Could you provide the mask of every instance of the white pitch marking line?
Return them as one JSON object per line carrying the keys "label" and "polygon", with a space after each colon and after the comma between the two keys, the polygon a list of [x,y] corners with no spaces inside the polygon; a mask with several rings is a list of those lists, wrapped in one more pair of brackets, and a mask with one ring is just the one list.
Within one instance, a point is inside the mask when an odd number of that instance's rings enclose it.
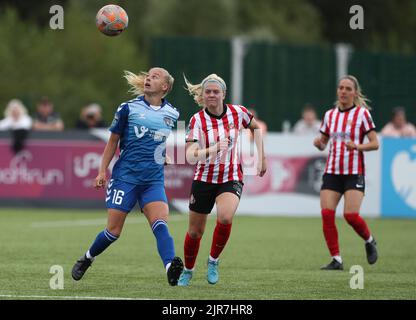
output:
{"label": "white pitch marking line", "polygon": [[[98,226],[105,225],[108,221],[105,219],[86,219],[82,220],[71,220],[53,221],[37,222],[33,222],[31,225],[32,228],[48,228],[67,227],[90,226]],[[147,220],[139,217],[140,218],[127,218],[126,223],[129,224],[136,224],[147,223]],[[169,221],[181,221],[188,217],[185,215],[181,215],[179,216],[175,216],[169,217]]]}
{"label": "white pitch marking line", "polygon": [[81,299],[90,300],[152,300],[154,299],[144,298],[136,298],[114,297],[99,297],[77,296],[52,296],[32,295],[0,295],[0,298],[25,298],[46,299],[66,299],[83,300]]}

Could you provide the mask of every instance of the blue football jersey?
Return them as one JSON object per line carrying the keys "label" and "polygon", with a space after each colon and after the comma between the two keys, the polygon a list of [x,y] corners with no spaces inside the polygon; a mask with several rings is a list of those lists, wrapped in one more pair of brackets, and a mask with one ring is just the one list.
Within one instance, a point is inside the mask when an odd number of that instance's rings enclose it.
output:
{"label": "blue football jersey", "polygon": [[113,168],[112,178],[135,184],[164,184],[164,164],[166,152],[166,140],[174,127],[179,117],[179,111],[164,99],[160,109],[154,110],[144,98],[144,96],[140,96],[119,106],[109,130],[114,133],[120,135],[120,156]]}

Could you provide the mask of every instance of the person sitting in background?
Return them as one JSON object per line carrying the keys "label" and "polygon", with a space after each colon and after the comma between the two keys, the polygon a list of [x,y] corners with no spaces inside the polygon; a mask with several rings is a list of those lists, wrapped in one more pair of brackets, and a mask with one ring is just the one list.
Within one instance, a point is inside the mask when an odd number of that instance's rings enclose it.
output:
{"label": "person sitting in background", "polygon": [[76,127],[78,129],[103,128],[108,127],[102,119],[102,110],[101,106],[95,103],[88,105],[81,110],[80,118],[77,122]]}
{"label": "person sitting in background", "polygon": [[416,137],[416,129],[414,125],[408,122],[407,122],[405,110],[403,107],[397,107],[393,109],[391,121],[384,126],[381,132],[382,135],[394,137]]}
{"label": "person sitting in background", "polygon": [[60,117],[60,115],[54,111],[54,106],[47,97],[43,97],[37,106],[37,112],[34,118],[34,122],[33,127],[34,130],[43,131],[62,131],[64,128],[64,124]]}
{"label": "person sitting in background", "polygon": [[5,118],[0,121],[0,130],[7,130],[11,131],[12,135],[12,152],[17,153],[24,148],[24,143],[27,137],[28,133],[32,126],[32,120],[29,115],[26,108],[21,101],[17,99],[12,99],[8,104],[5,110],[4,114]]}
{"label": "person sitting in background", "polygon": [[4,112],[5,118],[0,121],[0,130],[8,130],[23,129],[30,130],[32,125],[32,120],[29,115],[26,108],[21,101],[17,99],[12,99],[8,104]]}
{"label": "person sitting in background", "polygon": [[316,112],[314,108],[311,104],[306,104],[302,111],[302,119],[298,120],[295,125],[293,131],[293,133],[298,134],[317,134],[319,131],[321,123],[317,118]]}

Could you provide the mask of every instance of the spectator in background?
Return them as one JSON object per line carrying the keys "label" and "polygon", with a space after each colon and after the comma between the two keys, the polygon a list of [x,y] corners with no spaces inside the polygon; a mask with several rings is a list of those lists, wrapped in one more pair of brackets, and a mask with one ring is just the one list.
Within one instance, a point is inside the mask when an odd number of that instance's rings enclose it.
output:
{"label": "spectator in background", "polygon": [[17,99],[12,99],[8,104],[4,112],[4,119],[0,121],[0,130],[6,130],[23,129],[30,130],[32,125],[32,120],[29,115],[26,108],[21,101]]}
{"label": "spectator in background", "polygon": [[394,137],[416,137],[416,129],[414,125],[408,122],[407,122],[405,110],[403,107],[397,107],[393,109],[391,121],[384,126],[381,132],[382,135]]}
{"label": "spectator in background", "polygon": [[18,153],[20,151],[24,148],[24,143],[27,137],[28,133],[32,126],[32,120],[29,115],[26,108],[20,100],[14,99],[8,103],[4,113],[5,118],[0,121],[0,130],[9,130],[12,134],[12,149],[14,153]]}
{"label": "spectator in background", "polygon": [[[268,127],[266,123],[258,118],[258,115],[255,109],[252,108],[248,110],[253,116],[255,118],[258,125],[261,131],[262,137],[265,138],[265,135],[266,137],[268,131]],[[254,141],[254,131],[250,130],[247,130],[247,131],[249,135],[250,141]]]}
{"label": "spectator in background", "polygon": [[43,97],[37,106],[37,112],[34,118],[34,122],[33,127],[34,130],[43,131],[62,131],[64,128],[64,124],[60,117],[60,115],[54,111],[54,106],[50,100],[46,97]]}
{"label": "spectator in background", "polygon": [[309,134],[317,134],[319,131],[321,123],[320,122],[317,118],[316,112],[314,107],[310,104],[306,104],[302,111],[302,119],[296,122],[293,131],[296,134],[302,135]]}
{"label": "spectator in background", "polygon": [[102,110],[101,106],[95,103],[93,103],[84,107],[81,111],[80,117],[76,125],[77,130],[78,129],[103,128],[107,127],[105,123],[102,118]]}

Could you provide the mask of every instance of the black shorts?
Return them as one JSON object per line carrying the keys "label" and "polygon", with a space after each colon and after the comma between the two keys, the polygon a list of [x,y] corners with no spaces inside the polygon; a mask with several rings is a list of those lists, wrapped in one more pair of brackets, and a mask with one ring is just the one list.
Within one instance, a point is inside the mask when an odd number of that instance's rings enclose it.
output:
{"label": "black shorts", "polygon": [[198,213],[207,214],[211,213],[212,210],[215,203],[216,197],[223,193],[229,192],[235,194],[240,200],[243,189],[243,183],[238,181],[230,181],[225,183],[219,184],[215,184],[198,181],[194,180],[192,185],[189,206],[190,210]]}
{"label": "black shorts", "polygon": [[323,174],[323,182],[321,190],[331,190],[343,194],[348,190],[356,190],[360,191],[364,193],[365,191],[365,179],[363,175],[345,175]]}

